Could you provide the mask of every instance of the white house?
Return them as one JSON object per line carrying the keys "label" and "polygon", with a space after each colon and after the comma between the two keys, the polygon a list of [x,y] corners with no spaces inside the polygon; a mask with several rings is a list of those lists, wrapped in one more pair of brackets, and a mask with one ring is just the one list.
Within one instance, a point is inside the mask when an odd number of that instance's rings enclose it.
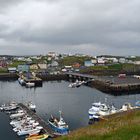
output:
{"label": "white house", "polygon": [[39,63],[38,65],[40,69],[47,69],[48,65],[47,67],[47,64],[43,63]]}

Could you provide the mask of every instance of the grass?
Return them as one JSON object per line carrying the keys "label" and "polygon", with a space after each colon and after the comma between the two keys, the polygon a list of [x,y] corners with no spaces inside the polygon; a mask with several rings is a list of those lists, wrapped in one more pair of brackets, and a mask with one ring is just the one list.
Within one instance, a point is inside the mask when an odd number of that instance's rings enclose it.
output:
{"label": "grass", "polygon": [[60,137],[55,139],[58,140],[140,140],[140,112],[138,109],[137,111],[133,111],[129,112],[119,115],[117,115],[111,118],[106,121],[102,121],[94,125],[87,126],[87,127],[79,129],[70,133],[68,136],[66,136]]}

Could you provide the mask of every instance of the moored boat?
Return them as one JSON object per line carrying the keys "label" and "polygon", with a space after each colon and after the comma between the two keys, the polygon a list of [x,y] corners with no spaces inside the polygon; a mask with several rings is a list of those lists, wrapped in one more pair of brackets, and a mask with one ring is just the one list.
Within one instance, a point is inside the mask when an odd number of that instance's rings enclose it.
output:
{"label": "moored boat", "polygon": [[79,87],[83,84],[87,82],[83,81],[80,81],[76,80],[74,83],[70,83],[68,87],[72,88]]}
{"label": "moored boat", "polygon": [[89,116],[89,119],[94,119],[92,120],[96,119],[95,120],[100,117],[113,114],[118,112],[119,110],[112,105],[113,106],[106,105],[105,103],[97,102],[95,103],[93,103],[91,108],[90,108],[88,112]]}
{"label": "moored boat", "polygon": [[127,111],[133,109],[137,108],[136,107],[135,105],[134,107],[129,103],[125,103],[125,105],[124,103],[119,111]]}
{"label": "moored boat", "polygon": [[24,116],[26,114],[24,112],[20,112],[15,114],[10,115],[10,118],[13,119],[14,119]]}
{"label": "moored boat", "polygon": [[51,115],[50,120],[49,118],[48,122],[53,130],[60,135],[65,135],[69,133],[69,129],[68,126],[64,120],[61,114],[61,111],[59,111],[60,115],[60,118],[58,119]]}
{"label": "moored boat", "polygon": [[24,140],[45,140],[50,136],[46,134],[41,134],[43,135],[31,136],[30,136]]}
{"label": "moored boat", "polygon": [[24,79],[23,79],[19,77],[18,80],[18,81],[21,85],[25,85],[25,83]]}
{"label": "moored boat", "polygon": [[36,105],[31,102],[29,102],[27,106],[30,107],[28,108],[32,110],[35,111],[36,107]]}
{"label": "moored boat", "polygon": [[17,132],[17,134],[18,136],[27,135],[31,133],[37,132],[38,130],[38,134],[43,128],[42,126],[37,126],[36,128],[32,128],[22,129]]}

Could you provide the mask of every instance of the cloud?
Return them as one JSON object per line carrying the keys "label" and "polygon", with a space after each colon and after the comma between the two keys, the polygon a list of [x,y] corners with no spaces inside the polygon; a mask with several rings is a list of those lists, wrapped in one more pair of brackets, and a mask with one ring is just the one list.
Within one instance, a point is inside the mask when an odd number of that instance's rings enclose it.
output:
{"label": "cloud", "polygon": [[139,55],[138,50],[140,51],[139,45],[140,43],[140,30],[139,25],[140,21],[138,13],[140,12],[139,5],[140,1],[136,0],[130,1],[132,0],[81,0],[39,0],[0,0],[0,38],[5,41],[3,42],[0,41],[0,51],[3,45],[5,48],[5,54],[9,48],[12,49],[11,53],[18,54],[34,54],[32,53],[39,54],[49,51],[68,52],[78,52],[92,54],[103,54],[128,55],[128,54]]}

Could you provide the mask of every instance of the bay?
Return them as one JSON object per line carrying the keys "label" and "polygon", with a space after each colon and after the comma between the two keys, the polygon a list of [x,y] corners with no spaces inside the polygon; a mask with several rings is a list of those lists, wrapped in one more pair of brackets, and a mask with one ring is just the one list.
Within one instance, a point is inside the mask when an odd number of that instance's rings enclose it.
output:
{"label": "bay", "polygon": [[[88,110],[91,106],[92,102],[99,102],[97,101],[105,102],[105,98],[109,104],[114,104],[115,106],[120,108],[122,104],[126,103],[124,102],[129,102],[133,105],[134,105],[136,101],[140,99],[140,94],[130,95],[118,96],[114,96],[103,93],[98,90],[86,86],[82,86],[78,88],[68,88],[69,82],[65,81],[61,81],[43,82],[43,86],[42,87],[32,88],[26,88],[19,85],[18,81],[0,81],[0,105],[4,103],[8,103],[9,101],[13,101],[25,103],[31,101],[36,104],[37,108],[37,112],[36,113],[40,116],[41,116],[46,122],[51,114],[55,115],[59,117],[59,111],[60,109],[63,113],[63,114],[65,121],[69,124],[70,130],[74,130],[84,126],[88,125]],[[9,121],[9,116],[2,112],[0,114],[0,133],[1,139],[9,140],[21,140],[25,138],[23,137],[19,137],[12,131],[12,127],[9,125],[10,119]]]}

